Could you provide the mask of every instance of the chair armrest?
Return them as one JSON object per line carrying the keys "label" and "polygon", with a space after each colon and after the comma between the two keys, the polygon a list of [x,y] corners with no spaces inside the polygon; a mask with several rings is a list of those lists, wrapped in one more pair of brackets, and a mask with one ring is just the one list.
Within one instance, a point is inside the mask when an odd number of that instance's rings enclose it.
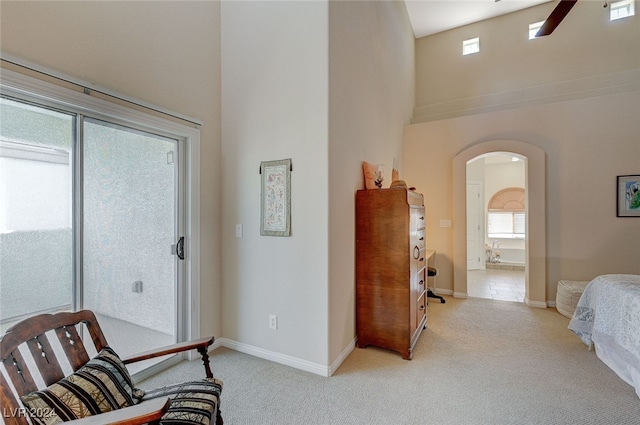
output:
{"label": "chair armrest", "polygon": [[153,423],[161,418],[166,411],[170,402],[169,398],[165,397],[146,401],[136,405],[100,414],[66,422],[65,425],[137,425],[149,423]]}
{"label": "chair armrest", "polygon": [[202,354],[203,350],[206,354],[206,348],[213,344],[215,338],[212,337],[185,342],[163,347],[136,354],[122,359],[124,364],[127,364],[162,356],[187,351],[193,349],[197,349]]}

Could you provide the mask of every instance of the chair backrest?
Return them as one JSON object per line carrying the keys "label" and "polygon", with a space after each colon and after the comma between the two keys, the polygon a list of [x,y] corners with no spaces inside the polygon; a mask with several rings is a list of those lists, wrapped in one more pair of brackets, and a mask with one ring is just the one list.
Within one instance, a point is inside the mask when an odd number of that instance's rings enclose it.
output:
{"label": "chair backrest", "polygon": [[[4,367],[0,371],[0,406],[2,406],[2,417],[7,425],[27,425],[26,413],[17,399],[22,396],[50,385],[65,377],[61,363],[55,354],[64,355],[68,364],[74,372],[91,360],[83,341],[89,340],[80,336],[79,329],[86,328],[97,353],[107,346],[107,342],[93,312],[86,310],[71,313],[42,314],[24,320],[8,329],[0,341],[0,357]],[[57,337],[58,344],[51,345],[50,336]]]}

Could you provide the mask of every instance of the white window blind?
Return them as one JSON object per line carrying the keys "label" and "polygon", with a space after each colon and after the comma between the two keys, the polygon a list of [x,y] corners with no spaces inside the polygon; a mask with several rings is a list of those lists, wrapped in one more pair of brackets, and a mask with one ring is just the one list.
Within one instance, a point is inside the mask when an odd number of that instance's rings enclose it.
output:
{"label": "white window blind", "polygon": [[525,232],[525,225],[526,221],[525,217],[525,213],[505,212],[488,212],[488,222],[487,231],[489,238],[524,238]]}

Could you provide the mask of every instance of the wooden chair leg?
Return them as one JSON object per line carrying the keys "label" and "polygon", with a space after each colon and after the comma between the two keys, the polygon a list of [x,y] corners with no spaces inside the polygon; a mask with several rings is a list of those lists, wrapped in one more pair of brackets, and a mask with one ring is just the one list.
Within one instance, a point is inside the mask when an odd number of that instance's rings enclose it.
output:
{"label": "wooden chair leg", "polygon": [[213,378],[213,376],[212,372],[210,368],[210,363],[209,358],[206,347],[201,347],[197,349],[200,354],[202,358],[203,364],[205,368],[206,376],[208,378]]}

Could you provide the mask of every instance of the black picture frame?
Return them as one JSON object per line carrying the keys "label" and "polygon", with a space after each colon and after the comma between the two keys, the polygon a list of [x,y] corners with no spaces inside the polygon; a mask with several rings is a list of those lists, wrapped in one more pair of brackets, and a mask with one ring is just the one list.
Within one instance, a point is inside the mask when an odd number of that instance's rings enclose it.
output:
{"label": "black picture frame", "polygon": [[640,174],[633,175],[623,175],[617,176],[617,205],[616,212],[617,217],[640,217]]}

